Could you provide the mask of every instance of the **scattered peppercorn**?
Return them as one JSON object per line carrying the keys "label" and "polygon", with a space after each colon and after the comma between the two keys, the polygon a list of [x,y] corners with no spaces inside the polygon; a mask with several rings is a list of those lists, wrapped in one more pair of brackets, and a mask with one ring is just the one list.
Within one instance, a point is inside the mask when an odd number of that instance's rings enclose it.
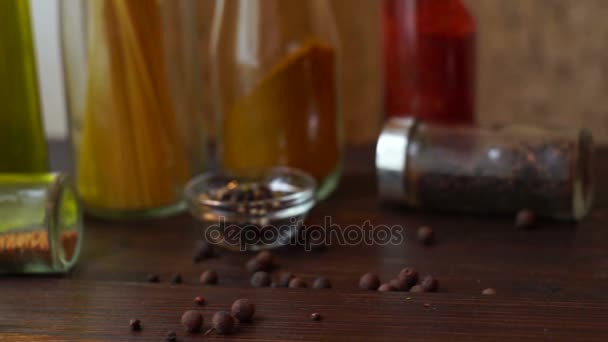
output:
{"label": "scattered peppercorn", "polygon": [[431,276],[426,276],[422,281],[420,285],[424,290],[424,292],[435,292],[437,291],[439,287],[439,283],[437,279]]}
{"label": "scattered peppercorn", "polygon": [[424,288],[420,285],[414,285],[414,286],[410,288],[409,292],[418,293],[425,292]]}
{"label": "scattered peppercorn", "polygon": [[319,277],[315,279],[315,280],[312,287],[315,289],[327,289],[332,288],[332,284],[331,284],[330,280],[324,277]]}
{"label": "scattered peppercorn", "polygon": [[255,312],[255,305],[247,299],[237,299],[232,305],[231,310],[231,314],[240,322],[250,322]]}
{"label": "scattered peppercorn", "polygon": [[260,266],[262,267],[262,270],[268,271],[272,269],[274,262],[273,256],[270,252],[265,250],[258,253],[255,258]]}
{"label": "scattered peppercorn", "polygon": [[323,318],[322,317],[318,312],[317,314],[316,312],[311,314],[311,320],[314,321],[319,321]]}
{"label": "scattered peppercorn", "polygon": [[204,305],[205,301],[204,297],[200,296],[196,296],[194,299],[194,303],[199,306],[200,306]]}
{"label": "scattered peppercorn", "polygon": [[291,273],[289,272],[284,272],[280,274],[278,283],[280,287],[288,287],[291,280],[296,277]]}
{"label": "scattered peppercorn", "polygon": [[432,306],[428,303],[424,303],[423,305],[425,308],[429,308]]}
{"label": "scattered peppercorn", "polygon": [[176,342],[177,340],[177,335],[175,331],[170,331],[166,334],[165,339],[165,341],[168,342]]}
{"label": "scattered peppercorn", "polygon": [[397,290],[395,291],[408,291],[410,287],[408,284],[408,281],[405,279],[396,278],[389,281],[389,284]]}
{"label": "scattered peppercorn", "polygon": [[207,270],[201,274],[200,278],[200,282],[206,285],[218,284],[218,275],[216,271],[212,270]]}
{"label": "scattered peppercorn", "polygon": [[213,247],[207,241],[201,240],[197,241],[195,255],[194,253],[193,260],[196,264],[197,263],[209,258],[213,257],[215,253]]}
{"label": "scattered peppercorn", "polygon": [[177,273],[172,276],[171,281],[174,284],[181,284],[183,281],[182,276],[178,273]]}
{"label": "scattered peppercorn", "polygon": [[401,270],[398,276],[399,279],[407,281],[406,282],[406,284],[408,289],[415,285],[418,281],[419,277],[419,275],[416,269],[410,267],[406,267]]}
{"label": "scattered peppercorn", "polygon": [[147,278],[147,282],[152,283],[158,283],[160,280],[159,276],[155,274],[148,274],[146,280]]}
{"label": "scattered peppercorn", "polygon": [[370,290],[374,291],[378,289],[380,285],[380,280],[378,276],[376,274],[372,273],[365,273],[360,279],[359,284],[359,288],[363,290]]}
{"label": "scattered peppercorn", "polygon": [[308,286],[306,282],[303,279],[295,277],[290,280],[288,288],[307,288]]}
{"label": "scattered peppercorn", "polygon": [[518,212],[515,219],[515,226],[516,228],[525,229],[529,229],[533,227],[535,222],[535,213],[531,210],[527,209],[523,209]]}
{"label": "scattered peppercorn", "polygon": [[268,287],[270,284],[271,280],[270,276],[267,272],[261,271],[257,271],[259,272],[254,273],[251,278],[251,282],[250,280],[252,286],[257,288],[264,287]]}
{"label": "scattered peppercorn", "polygon": [[378,291],[381,292],[387,292],[396,291],[397,289],[388,283],[383,283],[385,284],[381,284],[378,288]]}
{"label": "scattered peppercorn", "polygon": [[253,259],[248,260],[246,264],[245,265],[246,270],[250,273],[252,274],[259,271],[262,271],[262,264],[261,266],[256,258],[251,258]]}
{"label": "scattered peppercorn", "polygon": [[482,291],[482,295],[496,295],[496,290],[493,288],[487,288]]}
{"label": "scattered peppercorn", "polygon": [[213,315],[212,319],[213,329],[220,334],[228,334],[232,333],[234,328],[235,322],[234,318],[228,312],[224,311],[218,311]]}
{"label": "scattered peppercorn", "polygon": [[428,226],[423,226],[418,229],[417,235],[418,239],[422,244],[426,245],[430,245],[434,243],[435,241],[435,234],[432,228]]}
{"label": "scattered peppercorn", "polygon": [[193,333],[200,332],[203,325],[203,318],[202,314],[198,311],[193,310],[189,310],[183,313],[181,318],[181,322],[187,332]]}
{"label": "scattered peppercorn", "polygon": [[142,330],[141,321],[138,319],[131,319],[129,322],[129,324],[131,331],[140,331]]}

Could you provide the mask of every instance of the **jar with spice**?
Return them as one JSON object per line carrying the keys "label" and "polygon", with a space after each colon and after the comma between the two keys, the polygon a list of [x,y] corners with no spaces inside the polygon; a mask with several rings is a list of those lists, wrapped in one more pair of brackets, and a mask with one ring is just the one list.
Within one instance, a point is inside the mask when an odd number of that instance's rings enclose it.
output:
{"label": "jar with spice", "polygon": [[300,169],[312,175],[319,184],[317,198],[327,197],[336,186],[340,176],[342,153],[342,139],[340,109],[339,70],[339,43],[330,7],[326,0],[291,1],[279,0],[240,0],[230,1],[218,0],[213,23],[211,50],[211,73],[219,131],[218,154],[222,167],[231,174],[240,175],[277,166],[287,166]]}
{"label": "jar with spice", "polygon": [[196,21],[196,1],[150,0],[73,0],[61,2],[61,26],[66,88],[71,119],[70,124],[76,162],[77,188],[88,212],[94,215],[109,218],[126,218],[168,215],[184,209],[183,187],[190,178],[204,170],[206,143],[204,137],[203,115],[200,106],[200,57]]}
{"label": "jar with spice", "polygon": [[471,124],[475,122],[476,30],[474,19],[461,0],[382,0],[382,15],[385,87],[385,112],[388,117],[403,116],[417,117],[426,121],[448,124]]}
{"label": "jar with spice", "polygon": [[385,199],[404,203],[410,206],[441,210],[496,214],[514,213],[524,209],[531,210],[541,216],[559,219],[580,220],[589,212],[592,203],[594,190],[593,163],[593,140],[589,130],[545,129],[521,126],[509,126],[491,128],[437,125],[406,118],[392,118],[385,126],[377,143],[376,164],[380,196]]}
{"label": "jar with spice", "polygon": [[76,264],[79,257],[83,232],[81,206],[70,178],[64,174],[0,174],[0,274],[41,273],[66,273]]}

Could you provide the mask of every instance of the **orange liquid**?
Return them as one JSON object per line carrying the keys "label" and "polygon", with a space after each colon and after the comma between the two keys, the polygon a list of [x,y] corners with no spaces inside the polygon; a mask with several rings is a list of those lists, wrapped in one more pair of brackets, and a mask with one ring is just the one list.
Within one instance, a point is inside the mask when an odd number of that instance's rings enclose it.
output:
{"label": "orange liquid", "polygon": [[250,93],[239,99],[225,115],[223,129],[223,161],[225,169],[237,173],[243,173],[253,169],[260,169],[280,165],[298,168],[310,173],[320,182],[338,166],[341,154],[338,126],[337,92],[335,80],[335,52],[330,46],[313,41],[304,45],[275,66]]}

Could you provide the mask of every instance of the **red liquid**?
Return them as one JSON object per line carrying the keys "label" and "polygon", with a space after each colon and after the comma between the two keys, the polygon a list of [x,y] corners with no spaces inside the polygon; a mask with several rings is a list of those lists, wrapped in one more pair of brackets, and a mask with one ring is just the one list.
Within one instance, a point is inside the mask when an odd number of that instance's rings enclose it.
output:
{"label": "red liquid", "polygon": [[430,122],[457,124],[471,124],[475,122],[475,70],[476,66],[475,49],[475,22],[460,0],[384,0],[382,9],[385,77],[385,112],[388,117],[399,116],[415,116]]}

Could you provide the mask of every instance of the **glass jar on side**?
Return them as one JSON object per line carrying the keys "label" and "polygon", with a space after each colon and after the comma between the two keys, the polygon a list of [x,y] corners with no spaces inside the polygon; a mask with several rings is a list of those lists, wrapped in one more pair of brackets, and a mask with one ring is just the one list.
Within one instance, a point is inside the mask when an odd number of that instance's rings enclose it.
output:
{"label": "glass jar on side", "polygon": [[217,2],[213,23],[211,49],[211,70],[216,112],[219,130],[218,155],[225,170],[235,175],[244,174],[253,169],[259,170],[276,166],[286,166],[300,169],[311,174],[319,184],[317,198],[325,198],[334,190],[340,177],[342,156],[342,141],[338,65],[339,43],[331,10],[326,0],[295,1],[275,0],[243,0],[227,1],[221,0]]}
{"label": "glass jar on side", "polygon": [[48,172],[47,149],[41,114],[36,66],[30,14],[30,2],[26,0],[8,0],[0,2],[0,172],[12,173],[27,172]]}
{"label": "glass jar on side", "polygon": [[61,2],[62,43],[71,132],[76,160],[77,188],[88,212],[96,216],[111,218],[131,218],[168,215],[184,209],[183,187],[192,176],[203,171],[205,154],[204,125],[200,105],[200,72],[195,10],[195,1],[149,0],[66,0]]}
{"label": "glass jar on side", "polygon": [[404,203],[410,206],[441,210],[496,214],[513,213],[523,209],[529,209],[541,216],[559,219],[579,220],[586,216],[592,204],[594,188],[593,165],[594,142],[589,131],[579,130],[573,133],[569,130],[547,129],[519,126],[510,126],[499,128],[479,128],[430,124],[412,119],[392,118],[385,126],[377,144],[376,159],[380,194],[383,198]]}
{"label": "glass jar on side", "polygon": [[80,252],[82,237],[82,210],[69,177],[63,174],[0,174],[0,244],[0,274],[43,273],[66,273],[77,263]]}
{"label": "glass jar on side", "polygon": [[413,116],[429,122],[449,124],[473,124],[475,120],[476,34],[476,26],[473,17],[461,0],[382,0],[382,16],[385,86],[385,112],[388,117],[403,116]]}

